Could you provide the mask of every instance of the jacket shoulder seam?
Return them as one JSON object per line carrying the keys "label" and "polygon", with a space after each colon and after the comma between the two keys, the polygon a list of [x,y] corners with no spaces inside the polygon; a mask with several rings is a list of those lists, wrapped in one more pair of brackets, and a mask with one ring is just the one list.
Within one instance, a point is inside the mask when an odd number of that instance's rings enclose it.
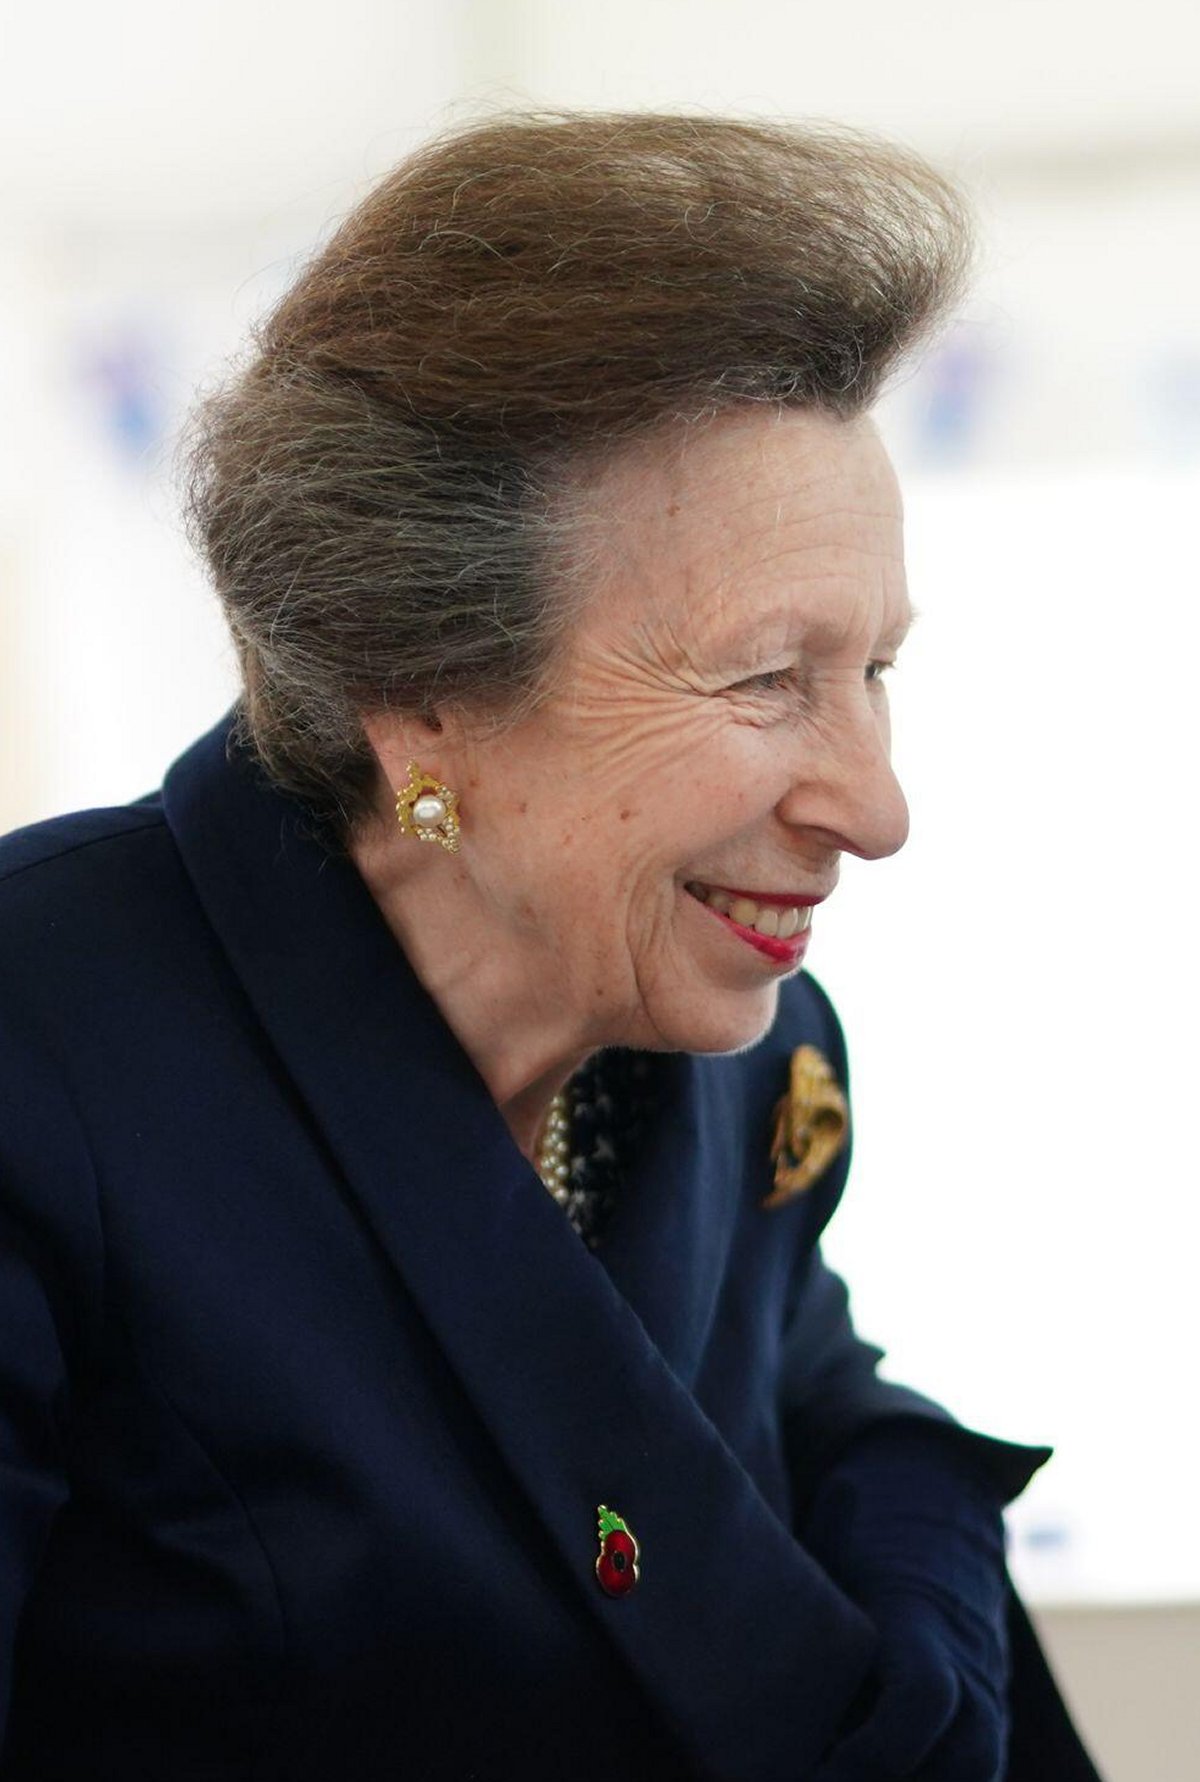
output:
{"label": "jacket shoulder seam", "polygon": [[132,822],[114,831],[81,839],[18,865],[7,868],[0,867],[0,886],[14,883],[29,873],[89,849],[122,840],[131,835],[143,833],[151,829],[167,827],[161,814]]}

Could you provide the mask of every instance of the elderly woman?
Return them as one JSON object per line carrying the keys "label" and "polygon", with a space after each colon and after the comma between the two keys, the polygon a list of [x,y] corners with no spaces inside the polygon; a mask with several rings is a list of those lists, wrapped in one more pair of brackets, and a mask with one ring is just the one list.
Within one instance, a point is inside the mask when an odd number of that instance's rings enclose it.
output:
{"label": "elderly woman", "polygon": [[1049,1454],[968,1431],[931,1400],[881,1379],[818,1243],[846,1182],[846,1059],[834,1011],[801,965],[844,852],[874,860],[903,845],[907,811],[889,762],[886,681],[909,624],[897,485],[867,411],[884,375],[955,290],[965,239],[955,198],[923,163],[853,136],[675,116],[556,116],[496,120],[430,146],[367,196],[268,318],[235,382],[200,408],[190,447],[190,517],[237,641],[244,691],[234,711],[169,770],[161,795],[33,826],[0,846],[0,1713],[4,1780],[529,1778],[830,1782],[1094,1777],[1005,1569],[1002,1510]]}

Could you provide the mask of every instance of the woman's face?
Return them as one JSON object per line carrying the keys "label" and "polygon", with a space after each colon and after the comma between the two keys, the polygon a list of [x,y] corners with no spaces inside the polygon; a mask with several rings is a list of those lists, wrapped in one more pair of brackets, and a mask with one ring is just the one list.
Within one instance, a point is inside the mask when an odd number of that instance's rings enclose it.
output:
{"label": "woman's face", "polygon": [[[552,697],[533,715],[487,742],[435,738],[434,770],[460,792],[461,852],[417,848],[428,904],[481,983],[521,983],[546,1024],[587,1042],[699,1051],[730,1051],[758,1040],[773,1022],[779,985],[802,961],[811,906],[834,888],[843,851],[870,859],[894,853],[907,837],[907,807],[890,766],[886,672],[910,622],[902,555],[902,515],[895,476],[872,425],[804,413],[738,413],[697,432],[680,452],[644,445],[609,468],[590,490],[594,511],[605,517],[604,576],[571,635]],[[404,764],[387,762],[398,786]]]}

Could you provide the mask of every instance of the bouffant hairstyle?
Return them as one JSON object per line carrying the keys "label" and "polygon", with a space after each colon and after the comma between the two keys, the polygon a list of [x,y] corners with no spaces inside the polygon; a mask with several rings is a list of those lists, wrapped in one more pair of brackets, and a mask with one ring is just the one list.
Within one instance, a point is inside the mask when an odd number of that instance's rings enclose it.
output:
{"label": "bouffant hairstyle", "polygon": [[495,118],[434,140],[384,178],[348,216],[254,333],[251,353],[227,384],[196,405],[182,445],[188,530],[216,585],[238,650],[243,684],[237,732],[276,783],[299,797],[330,844],[342,847],[373,810],[378,771],[361,720],[386,710],[436,719],[452,703],[502,722],[535,704],[590,578],[577,491],[588,470],[654,429],[681,430],[743,404],[812,408],[849,418],[872,403],[884,378],[958,293],[969,245],[957,193],[915,154],[850,131],[681,115],[542,113]]}

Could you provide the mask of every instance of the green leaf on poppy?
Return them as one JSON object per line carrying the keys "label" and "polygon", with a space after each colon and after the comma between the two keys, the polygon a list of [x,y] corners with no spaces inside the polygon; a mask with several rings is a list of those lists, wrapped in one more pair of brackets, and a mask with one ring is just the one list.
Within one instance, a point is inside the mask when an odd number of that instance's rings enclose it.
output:
{"label": "green leaf on poppy", "polygon": [[604,1505],[599,1505],[598,1509],[599,1517],[599,1536],[602,1542],[611,1533],[619,1530],[628,1533],[627,1526],[622,1518],[614,1511],[610,1510]]}

